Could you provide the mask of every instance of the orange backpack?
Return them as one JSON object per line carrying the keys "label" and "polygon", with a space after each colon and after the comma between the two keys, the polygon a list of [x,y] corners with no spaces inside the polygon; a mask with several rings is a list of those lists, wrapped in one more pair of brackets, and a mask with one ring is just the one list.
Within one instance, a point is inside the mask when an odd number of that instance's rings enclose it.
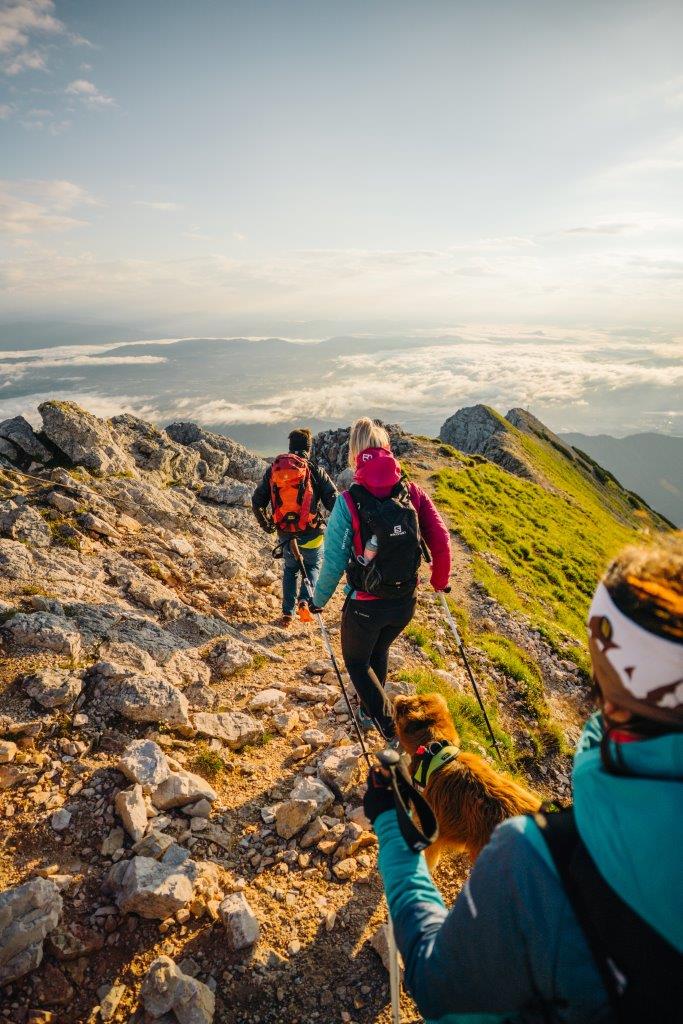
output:
{"label": "orange backpack", "polygon": [[315,524],[317,517],[311,511],[314,498],[310,466],[307,460],[292,454],[285,454],[277,457],[272,464],[270,480],[271,498],[274,525],[282,532],[293,533],[304,532]]}

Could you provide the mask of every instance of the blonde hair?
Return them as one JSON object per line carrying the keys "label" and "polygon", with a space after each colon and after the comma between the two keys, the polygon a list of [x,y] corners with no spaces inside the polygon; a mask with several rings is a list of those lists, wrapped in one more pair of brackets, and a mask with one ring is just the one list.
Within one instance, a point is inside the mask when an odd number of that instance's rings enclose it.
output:
{"label": "blonde hair", "polygon": [[604,581],[613,599],[622,612],[649,630],[672,639],[683,639],[683,532],[678,531],[659,538],[654,545],[647,547],[630,547],[622,551],[608,568]]}
{"label": "blonde hair", "polygon": [[389,436],[385,428],[375,421],[367,417],[361,417],[352,424],[350,431],[348,461],[350,467],[355,470],[358,455],[367,448],[382,448],[390,450]]}

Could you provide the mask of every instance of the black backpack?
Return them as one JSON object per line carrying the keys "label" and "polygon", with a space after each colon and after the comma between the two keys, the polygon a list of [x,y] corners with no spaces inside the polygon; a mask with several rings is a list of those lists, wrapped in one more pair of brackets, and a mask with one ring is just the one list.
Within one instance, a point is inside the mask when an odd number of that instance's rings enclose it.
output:
{"label": "black backpack", "polygon": [[[563,811],[536,815],[535,819],[546,842],[575,915],[583,931],[606,990],[617,1022],[625,1024],[678,1024],[683,1018],[683,956],[616,894],[600,874],[578,832],[572,807]],[[657,871],[657,864],[652,864],[650,870]]]}
{"label": "black backpack", "polygon": [[[418,572],[423,552],[417,513],[411,501],[407,487],[403,481],[399,481],[386,499],[378,499],[359,484],[354,484],[343,494],[352,517],[353,529],[352,551],[347,568],[347,581],[354,590],[361,590],[380,598],[405,598],[413,595],[418,583]],[[378,545],[375,557],[366,565],[362,562],[365,545],[373,535],[377,538]]]}

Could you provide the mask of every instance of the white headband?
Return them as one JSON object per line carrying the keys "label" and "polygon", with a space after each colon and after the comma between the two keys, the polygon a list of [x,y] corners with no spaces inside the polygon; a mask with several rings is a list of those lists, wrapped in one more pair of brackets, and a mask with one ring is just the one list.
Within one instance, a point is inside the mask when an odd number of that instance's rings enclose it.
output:
{"label": "white headband", "polygon": [[599,583],[589,611],[588,623],[589,633],[618,675],[622,685],[635,699],[647,702],[662,709],[677,709],[683,705],[683,645],[657,635],[645,629],[623,614],[615,604],[604,584]]}

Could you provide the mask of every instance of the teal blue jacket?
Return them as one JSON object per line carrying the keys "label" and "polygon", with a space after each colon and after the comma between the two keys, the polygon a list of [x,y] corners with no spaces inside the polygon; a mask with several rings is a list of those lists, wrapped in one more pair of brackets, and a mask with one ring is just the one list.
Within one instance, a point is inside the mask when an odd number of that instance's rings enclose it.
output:
{"label": "teal blue jacket", "polygon": [[[412,853],[401,836],[394,810],[382,813],[374,822],[380,845],[379,863],[399,948],[404,959],[406,984],[428,1024],[492,1024],[503,1021],[534,1024],[550,1020],[572,1024],[611,1024],[613,1017],[602,982],[538,828],[531,818],[516,817],[498,826],[453,907],[448,912],[421,856]],[[680,852],[683,847],[683,787],[679,781],[683,773],[683,735],[677,734],[620,745],[625,761],[639,776],[631,779],[606,774],[600,760],[601,719],[597,714],[588,721],[577,750],[574,769],[574,795],[577,826],[597,866],[621,897],[678,949],[683,951],[683,888],[680,884]]]}
{"label": "teal blue jacket", "polygon": [[[314,601],[318,607],[324,607],[330,599],[346,570],[352,549],[353,531],[351,516],[347,504],[342,495],[338,495],[326,527],[323,562],[315,588]],[[350,589],[347,584],[346,593]]]}

